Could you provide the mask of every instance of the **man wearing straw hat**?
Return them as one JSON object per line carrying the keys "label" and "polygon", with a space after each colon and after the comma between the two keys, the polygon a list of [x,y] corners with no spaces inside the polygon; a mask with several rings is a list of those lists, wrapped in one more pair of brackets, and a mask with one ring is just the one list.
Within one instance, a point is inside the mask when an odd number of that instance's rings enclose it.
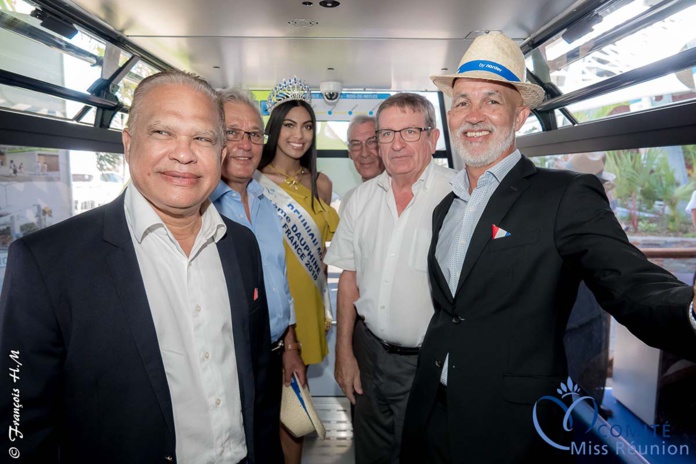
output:
{"label": "man wearing straw hat", "polygon": [[518,46],[503,34],[493,33],[477,38],[465,54],[456,74],[432,77],[435,84],[453,99],[448,121],[452,142],[465,167],[452,180],[453,190],[433,212],[433,238],[428,257],[429,275],[435,310],[421,347],[419,362],[407,408],[401,456],[403,462],[465,462],[469,463],[562,462],[573,457],[566,447],[573,434],[563,430],[565,409],[552,401],[537,402],[542,397],[558,397],[557,390],[568,380],[563,334],[581,279],[591,289],[602,306],[646,343],[696,360],[696,325],[691,308],[693,290],[650,262],[630,244],[610,208],[601,185],[596,176],[537,168],[515,148],[515,131],[521,128],[531,110],[544,99],[541,87],[525,82],[525,60]]}

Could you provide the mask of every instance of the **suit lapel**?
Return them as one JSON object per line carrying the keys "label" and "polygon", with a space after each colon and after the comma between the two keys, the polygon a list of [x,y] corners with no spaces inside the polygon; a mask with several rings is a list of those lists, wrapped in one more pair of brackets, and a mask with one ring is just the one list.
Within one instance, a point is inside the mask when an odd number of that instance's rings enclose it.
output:
{"label": "suit lapel", "polygon": [[[248,301],[244,296],[248,294],[245,290],[237,253],[233,239],[230,235],[228,227],[228,233],[217,242],[217,246],[225,277],[230,304],[234,345],[243,410],[250,411],[253,406],[254,378],[252,363],[250,332],[249,308]],[[250,420],[245,415],[244,420]]]}
{"label": "suit lapel", "polygon": [[451,306],[454,300],[446,278],[437,260],[436,255],[437,245],[439,238],[439,234],[445,218],[455,197],[454,193],[449,193],[436,208],[433,215],[433,225],[432,238],[428,256],[429,267],[432,271],[431,274],[432,286],[433,290],[440,289],[439,292],[433,291],[434,298],[438,300],[443,298],[447,301],[437,301],[444,307]]}
{"label": "suit lapel", "polygon": [[156,332],[137,258],[125,217],[124,206],[124,193],[118,199],[107,205],[104,211],[104,240],[116,246],[115,250],[107,255],[106,259],[120,297],[123,311],[128,322],[142,361],[158,401],[173,442],[175,435],[171,399]]}
{"label": "suit lapel", "polygon": [[492,238],[492,224],[499,225],[510,209],[522,193],[530,184],[526,177],[537,171],[533,163],[523,156],[519,161],[505,177],[490,199],[473,233],[466,255],[455,294],[459,293],[461,287],[479,258],[483,250]]}

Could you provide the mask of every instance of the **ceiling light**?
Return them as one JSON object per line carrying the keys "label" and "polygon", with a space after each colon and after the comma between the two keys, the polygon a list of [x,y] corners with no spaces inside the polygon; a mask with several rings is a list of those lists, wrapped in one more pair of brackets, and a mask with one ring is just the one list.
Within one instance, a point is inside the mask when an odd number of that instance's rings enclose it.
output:
{"label": "ceiling light", "polygon": [[317,25],[318,25],[318,21],[307,19],[294,19],[290,21],[287,23],[297,27],[302,27],[306,28],[313,27]]}
{"label": "ceiling light", "polygon": [[327,8],[334,8],[340,5],[340,2],[335,0],[323,0],[319,2],[320,6]]}

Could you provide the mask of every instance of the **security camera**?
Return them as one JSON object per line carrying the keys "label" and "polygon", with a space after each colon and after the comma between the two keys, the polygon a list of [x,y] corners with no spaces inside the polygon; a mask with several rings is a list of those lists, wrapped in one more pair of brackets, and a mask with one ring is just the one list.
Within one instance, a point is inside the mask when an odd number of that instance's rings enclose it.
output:
{"label": "security camera", "polygon": [[329,81],[320,83],[320,91],[324,99],[328,104],[332,105],[336,103],[340,98],[342,89],[342,83],[335,81]]}

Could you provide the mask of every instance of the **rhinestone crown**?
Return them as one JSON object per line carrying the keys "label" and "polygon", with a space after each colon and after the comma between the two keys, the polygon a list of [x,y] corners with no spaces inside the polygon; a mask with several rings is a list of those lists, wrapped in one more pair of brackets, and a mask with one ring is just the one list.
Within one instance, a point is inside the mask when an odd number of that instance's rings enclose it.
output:
{"label": "rhinestone crown", "polygon": [[269,113],[279,104],[287,101],[296,100],[302,100],[308,103],[311,103],[311,94],[310,87],[304,83],[301,79],[295,76],[290,79],[285,79],[273,89],[270,91],[267,101],[267,109]]}

